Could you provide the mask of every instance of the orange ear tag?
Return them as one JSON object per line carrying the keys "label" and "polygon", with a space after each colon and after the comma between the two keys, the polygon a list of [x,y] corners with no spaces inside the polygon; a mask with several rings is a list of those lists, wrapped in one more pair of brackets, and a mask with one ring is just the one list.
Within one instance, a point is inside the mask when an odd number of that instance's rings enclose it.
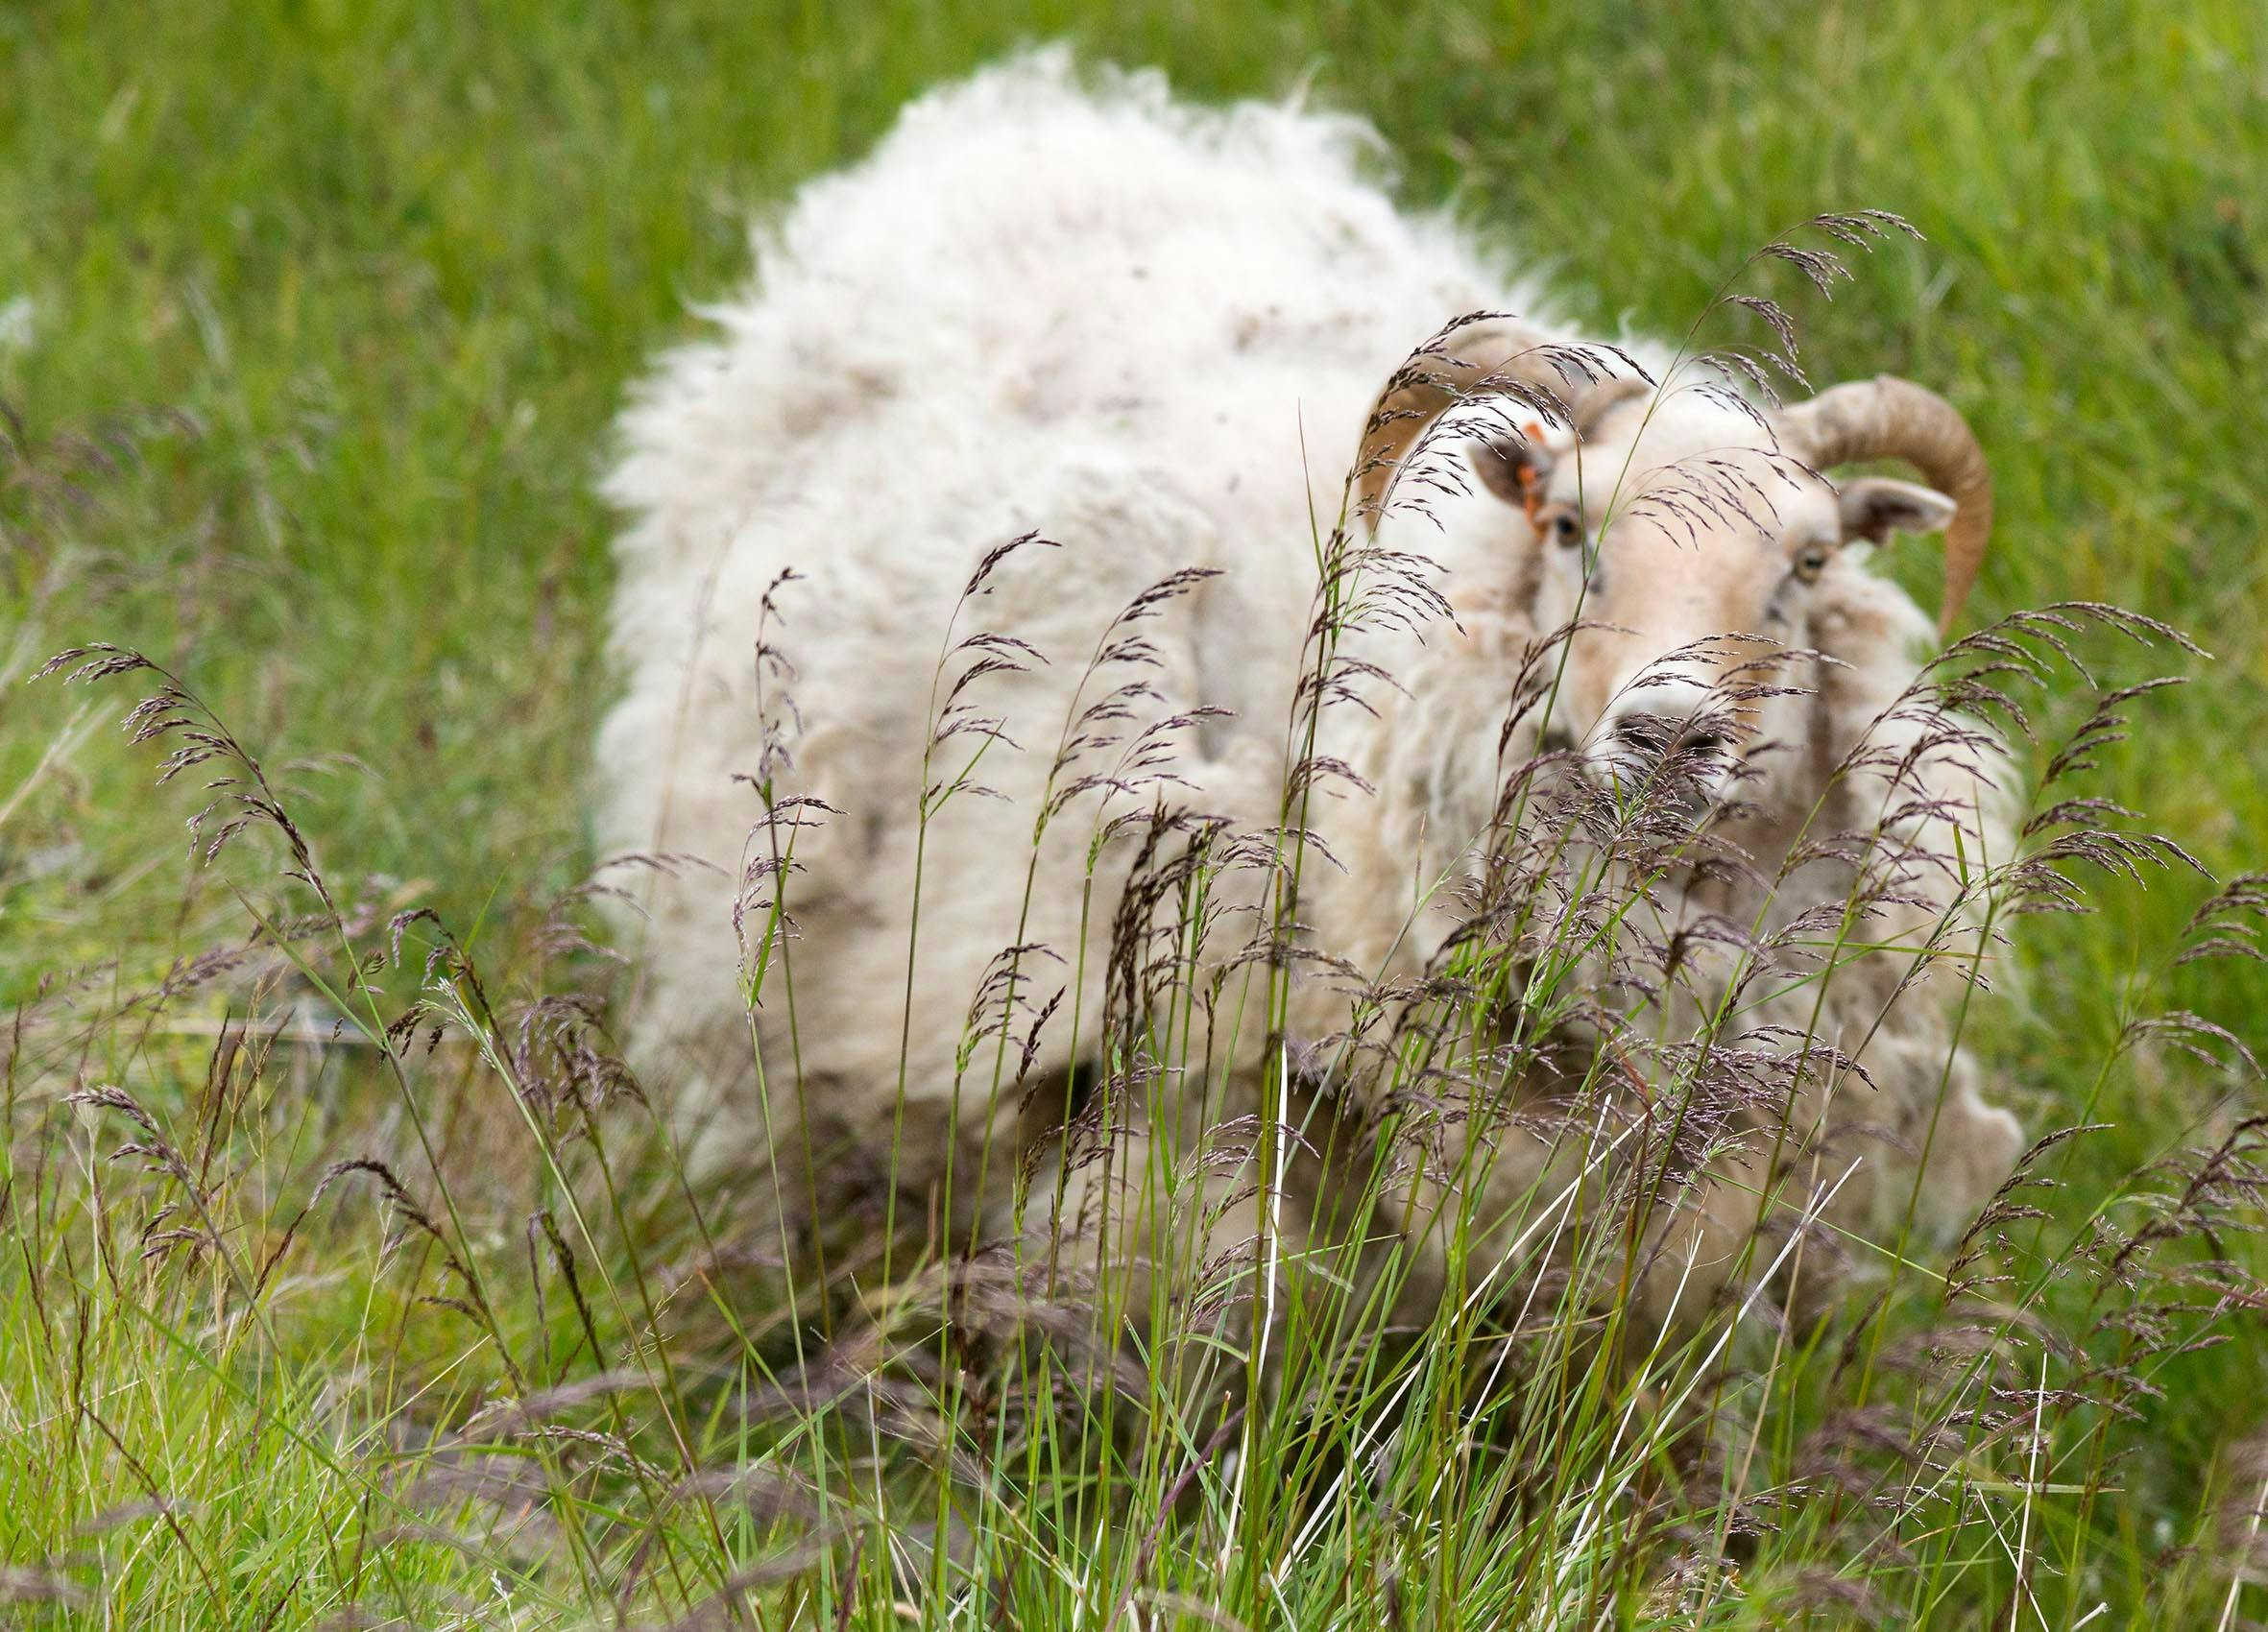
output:
{"label": "orange ear tag", "polygon": [[[1543,504],[1543,496],[1534,465],[1530,462],[1522,465],[1518,472],[1524,512],[1532,526],[1540,527],[1540,515]],[[1531,421],[1520,428],[1532,448],[1540,448],[1544,434],[1541,422]]]}

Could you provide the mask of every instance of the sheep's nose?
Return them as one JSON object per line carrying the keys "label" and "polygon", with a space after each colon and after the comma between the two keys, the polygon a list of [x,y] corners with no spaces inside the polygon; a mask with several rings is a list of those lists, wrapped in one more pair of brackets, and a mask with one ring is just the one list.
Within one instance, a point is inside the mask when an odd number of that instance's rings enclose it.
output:
{"label": "sheep's nose", "polygon": [[1712,721],[1646,711],[1631,711],[1619,716],[1611,729],[1626,748],[1651,758],[1664,757],[1673,753],[1700,758],[1724,758],[1733,746],[1728,735]]}
{"label": "sheep's nose", "polygon": [[1611,723],[1606,759],[1615,780],[1661,780],[1664,784],[1682,789],[1696,815],[1728,797],[1741,774],[1738,746],[1725,722],[1709,716],[1634,710],[1620,715]]}

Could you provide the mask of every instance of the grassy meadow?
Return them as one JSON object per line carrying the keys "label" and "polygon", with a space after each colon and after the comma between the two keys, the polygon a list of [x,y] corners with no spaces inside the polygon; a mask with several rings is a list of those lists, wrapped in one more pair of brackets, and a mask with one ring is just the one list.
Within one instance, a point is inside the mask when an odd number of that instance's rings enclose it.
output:
{"label": "grassy meadow", "polygon": [[[815,1626],[2245,1625],[2268,1621],[2268,1371],[2256,1137],[2268,973],[2244,958],[2177,961],[2212,884],[2177,867],[2087,879],[2095,911],[2026,917],[1967,1038],[2030,1131],[2103,1123],[2053,1150],[2018,1229],[1978,1406],[2058,1424],[1948,1455],[1928,1491],[1841,1477],[1817,1451],[1896,1400],[1874,1362],[1937,1316],[1896,1301],[1739,1349],[1759,1383],[1703,1361],[1620,1395],[1569,1345],[1520,1386],[1562,1388],[1550,1419],[1423,1359],[1380,1360],[1332,1411],[1257,1395],[1229,1457],[1199,1429],[977,1435],[748,1406],[796,1359],[794,1322],[728,1272],[702,1208],[613,1121],[531,1106],[512,1014],[544,993],[607,994],[613,967],[581,941],[586,758],[613,684],[601,650],[611,519],[591,492],[626,386],[747,270],[747,225],[803,180],[862,153],[907,97],[1024,43],[1066,37],[1094,59],[1162,66],[1192,98],[1309,93],[1379,126],[1412,206],[1451,206],[1548,268],[1589,326],[1679,333],[1754,246],[1823,209],[1893,209],[1927,235],[1867,257],[1830,303],[1778,267],[1756,282],[1797,311],[1815,380],[1896,372],[1947,392],[1993,458],[2000,521],[1969,623],[2057,601],[2111,602],[2178,626],[2212,656],[2080,637],[2100,687],[2174,672],[2186,684],[2135,699],[2089,784],[2229,880],[2268,863],[2268,599],[2258,491],[2268,396],[2268,11],[2247,0],[1688,5],[1188,4],[448,6],[329,0],[158,7],[39,1],[0,9],[0,1625]],[[102,640],[163,664],[261,763],[338,911],[291,879],[284,836],[255,828],[206,865],[185,840],[205,772],[152,787],[167,740],[133,745],[119,726],[152,678],[26,684],[55,650]],[[1730,1401],[1745,1502],[1693,1498],[1676,1406]],[[919,1454],[922,1432],[1015,1465],[990,1505],[967,1506]],[[2087,718],[2099,692],[2070,672],[2029,707],[2050,746]],[[2162,1253],[2087,1276],[2045,1266],[2138,1236],[2173,1219]],[[1393,1410],[1426,1422],[1370,1484],[1347,1476]],[[2230,1029],[2196,1055],[2134,1022],[2180,1011]],[[440,948],[437,1007],[395,1033]],[[1877,1509],[1906,1527],[1871,1546],[1849,1529]],[[1895,566],[1927,598],[1935,563],[1918,548]]]}

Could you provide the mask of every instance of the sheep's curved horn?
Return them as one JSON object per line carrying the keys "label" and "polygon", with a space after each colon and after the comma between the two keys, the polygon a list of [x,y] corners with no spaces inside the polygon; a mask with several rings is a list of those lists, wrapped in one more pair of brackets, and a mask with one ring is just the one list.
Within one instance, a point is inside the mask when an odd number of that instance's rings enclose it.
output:
{"label": "sheep's curved horn", "polygon": [[1879,458],[1902,459],[1956,502],[1957,514],[1946,531],[1944,581],[1939,624],[1941,638],[1948,635],[1979,573],[1992,522],[1993,493],[1991,473],[1980,444],[1959,411],[1938,394],[1897,376],[1882,375],[1873,380],[1842,384],[1782,411],[1775,419],[1779,434],[1788,450],[1822,471],[1838,464]]}
{"label": "sheep's curved horn", "polygon": [[1595,351],[1581,351],[1515,320],[1487,320],[1458,326],[1439,349],[1415,353],[1388,381],[1369,415],[1357,466],[1356,512],[1376,527],[1388,491],[1404,460],[1431,425],[1458,402],[1479,392],[1529,388],[1522,395],[1547,418],[1570,422],[1580,436],[1615,402],[1633,392],[1653,389],[1642,380],[1601,372]]}

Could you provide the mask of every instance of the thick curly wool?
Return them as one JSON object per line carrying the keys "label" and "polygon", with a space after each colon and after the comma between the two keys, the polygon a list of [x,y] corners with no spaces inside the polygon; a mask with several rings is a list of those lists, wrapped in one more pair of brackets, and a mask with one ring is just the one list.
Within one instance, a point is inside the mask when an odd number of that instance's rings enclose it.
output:
{"label": "thick curly wool", "polygon": [[[704,310],[717,335],[669,354],[629,410],[605,495],[627,514],[612,637],[629,685],[599,733],[597,834],[609,852],[694,854],[715,866],[658,876],[626,935],[643,970],[637,1033],[649,1071],[687,1090],[686,1121],[707,1158],[753,1168],[802,1127],[826,1166],[806,1192],[823,1210],[897,1145],[900,1186],[919,1196],[940,1177],[957,1126],[963,1190],[996,1129],[956,1085],[955,1052],[988,968],[1015,943],[1071,950],[1112,922],[1122,866],[1081,896],[1090,821],[1052,826],[1027,887],[1025,863],[1057,737],[1098,637],[1133,596],[1177,568],[1220,571],[1143,629],[1158,657],[1141,723],[1204,708],[1229,710],[1179,732],[1179,800],[1253,831],[1277,820],[1287,715],[1314,607],[1315,516],[1329,528],[1371,403],[1414,343],[1461,311],[1542,308],[1540,295],[1446,219],[1403,214],[1363,175],[1377,143],[1359,122],[1290,107],[1187,108],[1150,74],[1082,79],[1053,51],[1024,58],[917,101],[867,160],[808,185],[757,245],[758,277],[742,297]],[[1328,748],[1376,786],[1375,798],[1332,799],[1316,823],[1341,862],[1302,907],[1318,943],[1380,973],[1417,972],[1455,926],[1446,913],[1411,914],[1415,876],[1456,868],[1494,805],[1511,675],[1536,629],[1534,538],[1484,492],[1443,495],[1420,539],[1460,627],[1364,637],[1403,685],[1371,713],[1335,712]],[[1929,624],[1900,592],[1840,560],[1796,631],[1837,656],[1802,726],[1813,751],[1764,780],[1773,809],[1809,809],[1825,770],[1909,683]],[[981,701],[1025,749],[987,751],[980,779],[1003,798],[953,798],[927,831],[910,1014],[906,972],[921,774],[946,643],[979,628],[1025,641],[1050,660],[987,679]],[[749,1027],[733,908],[760,808],[748,784],[792,693],[791,786],[839,812],[799,834],[788,901],[800,933]],[[1828,1028],[1863,1050],[1875,1102],[1851,1115],[1922,1145],[1951,1045],[1942,995],[1925,982],[1878,1023],[1857,980]],[[1932,1140],[1931,1211],[1952,1212],[1989,1191],[2014,1158],[2015,1124],[1978,1100],[1957,1058],[1950,1129]],[[1697,398],[1669,398],[1647,433],[1756,440],[1749,420]],[[1035,528],[1062,549],[1010,560],[949,635],[955,601],[983,552]],[[1318,1037],[1344,1022],[1342,995],[1305,983],[1292,1023]],[[787,568],[769,639],[795,666],[768,674],[756,652],[760,603]],[[1043,1027],[1035,1077],[1070,1068],[1071,1025]],[[1102,994],[1098,956],[1075,1003],[1091,1039]]]}

